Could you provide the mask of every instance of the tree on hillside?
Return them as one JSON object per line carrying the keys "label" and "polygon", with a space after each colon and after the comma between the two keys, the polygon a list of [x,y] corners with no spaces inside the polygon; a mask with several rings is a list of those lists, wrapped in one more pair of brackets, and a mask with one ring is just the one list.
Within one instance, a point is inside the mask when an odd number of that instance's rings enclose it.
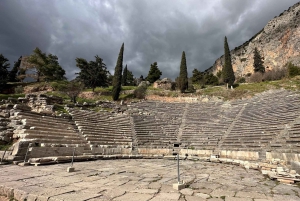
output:
{"label": "tree on hillside", "polygon": [[21,55],[20,58],[14,63],[14,67],[12,69],[9,73],[8,78],[9,76],[9,82],[15,82],[19,81],[18,76],[17,78],[18,74],[19,70],[20,72],[20,68],[22,57]]}
{"label": "tree on hillside", "polygon": [[202,72],[197,70],[198,69],[194,69],[192,72],[192,79],[191,77],[192,81],[193,84],[198,84],[202,81],[203,77],[204,76]]}
{"label": "tree on hillside", "polygon": [[84,84],[81,82],[79,82],[75,80],[74,81],[70,81],[68,84],[63,87],[62,92],[64,93],[70,98],[71,102],[76,103],[76,99],[78,95],[82,92],[84,88]]}
{"label": "tree on hillside", "polygon": [[185,90],[189,89],[188,88],[188,80],[187,69],[185,53],[183,50],[182,55],[180,67],[180,71],[178,81],[178,86],[182,94]]}
{"label": "tree on hillside", "polygon": [[153,83],[157,80],[159,79],[162,74],[162,73],[159,69],[157,63],[158,62],[153,62],[155,63],[151,64],[150,69],[148,75],[145,79],[151,83]]}
{"label": "tree on hillside", "polygon": [[127,74],[127,85],[130,86],[135,86],[136,82],[135,84],[135,79],[133,75],[132,71],[129,71],[128,69]]}
{"label": "tree on hillside", "polygon": [[123,71],[122,80],[122,84],[123,86],[127,86],[127,70],[128,72],[127,67],[127,63]]}
{"label": "tree on hillside", "polygon": [[126,65],[123,71],[122,80],[122,85],[125,86],[134,86],[135,84],[135,80],[133,75],[131,71],[128,70],[127,65]]}
{"label": "tree on hillside", "polygon": [[28,74],[28,76],[34,78],[38,82],[43,80],[46,81],[61,80],[65,79],[64,74],[65,76],[65,70],[59,65],[58,58],[56,55],[48,54],[42,52],[39,48],[35,48],[35,49],[31,55],[24,59],[24,65],[27,69],[31,69],[32,73],[33,74]]}
{"label": "tree on hillside", "polygon": [[259,72],[263,73],[265,72],[265,68],[263,63],[264,63],[262,58],[257,48],[255,46],[254,53],[254,58],[253,56],[254,61],[253,65],[254,69],[255,72]]}
{"label": "tree on hillside", "polygon": [[112,85],[113,83],[112,96],[113,100],[115,101],[119,99],[120,91],[121,91],[122,77],[123,60],[124,44],[125,43],[123,43],[120,50],[117,62],[115,68],[115,70]]}
{"label": "tree on hillside", "polygon": [[96,87],[107,87],[109,86],[108,79],[109,74],[110,74],[106,67],[105,63],[102,61],[104,60],[97,55],[95,57],[95,61],[93,61],[87,62],[85,59],[81,58],[76,58],[76,66],[81,70],[78,74],[78,79],[82,82],[83,82],[86,87],[88,87],[92,88],[93,92]]}
{"label": "tree on hillside", "polygon": [[6,84],[8,80],[8,72],[7,68],[8,69],[10,65],[11,64],[7,62],[10,61],[1,54],[0,55],[0,90],[2,90]]}
{"label": "tree on hillside", "polygon": [[227,88],[228,90],[228,86],[232,86],[235,80],[235,77],[234,72],[232,67],[231,56],[229,48],[227,41],[227,37],[225,35],[224,46],[224,50],[225,54],[224,55],[225,59],[225,63],[223,67],[222,74],[223,72],[223,81],[227,84]]}

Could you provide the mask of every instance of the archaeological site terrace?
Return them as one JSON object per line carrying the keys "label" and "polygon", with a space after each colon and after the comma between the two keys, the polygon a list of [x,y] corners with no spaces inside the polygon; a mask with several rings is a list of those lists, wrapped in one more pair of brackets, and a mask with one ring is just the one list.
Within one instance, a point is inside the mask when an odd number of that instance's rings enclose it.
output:
{"label": "archaeological site terrace", "polygon": [[[9,164],[0,166],[0,195],[18,200],[184,200],[188,201],[197,200],[253,200],[257,201],[270,200],[299,200],[300,164],[299,160],[300,142],[300,94],[282,89],[266,91],[251,98],[231,101],[213,100],[171,103],[146,100],[124,104],[120,112],[97,112],[90,110],[88,106],[73,107],[67,106],[68,115],[55,116],[51,112],[56,99],[45,96],[33,96],[3,102],[0,109],[1,137],[2,141],[13,141],[13,145],[0,153],[1,163],[12,162],[21,166]],[[179,153],[181,170],[180,175],[185,188],[179,191],[172,188],[172,184],[176,183],[176,157]],[[73,154],[75,171],[70,173],[66,171],[71,162]]]}

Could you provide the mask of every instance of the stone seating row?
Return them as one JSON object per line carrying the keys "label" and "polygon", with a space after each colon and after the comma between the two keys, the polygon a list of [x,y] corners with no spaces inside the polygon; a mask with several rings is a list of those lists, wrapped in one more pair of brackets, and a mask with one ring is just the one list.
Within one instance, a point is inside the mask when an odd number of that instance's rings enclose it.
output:
{"label": "stone seating row", "polygon": [[118,115],[102,113],[98,112],[77,110],[72,110],[71,112],[72,116],[75,121],[77,126],[80,131],[89,144],[93,145],[102,146],[114,146],[118,147],[127,146],[132,146],[132,138],[133,132],[131,126],[129,117],[124,115]]}
{"label": "stone seating row", "polygon": [[79,134],[74,127],[74,124],[71,124],[69,120],[61,118],[56,117],[56,118],[50,116],[46,116],[39,114],[31,112],[22,112],[18,118],[25,119],[21,121],[26,124],[24,129],[19,130],[15,131],[15,135],[21,138],[28,139],[32,139],[36,142],[43,144],[51,144],[68,146],[69,145],[75,146],[80,145],[84,146],[87,142]]}

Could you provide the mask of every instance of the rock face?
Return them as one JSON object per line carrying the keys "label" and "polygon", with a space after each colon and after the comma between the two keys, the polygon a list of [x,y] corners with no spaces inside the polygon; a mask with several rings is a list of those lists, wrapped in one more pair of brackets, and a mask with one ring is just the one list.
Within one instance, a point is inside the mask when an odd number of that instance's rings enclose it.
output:
{"label": "rock face", "polygon": [[168,90],[174,90],[175,88],[175,83],[173,83],[171,79],[167,78],[163,78],[162,80],[158,80],[155,82],[154,82],[153,86],[154,88],[158,88]]}
{"label": "rock face", "polygon": [[[268,24],[258,33],[249,40],[242,45],[238,47],[231,51],[233,69],[236,77],[243,76],[247,75],[249,73],[253,73],[253,62],[254,48],[257,47],[261,55],[264,60],[264,64],[266,68],[266,71],[274,69],[278,69],[283,67],[287,62],[291,62],[299,67],[300,65],[300,2],[299,2],[282,13],[277,17],[268,22]],[[224,55],[217,59],[212,67],[205,71],[215,74],[222,69],[224,62]]]}

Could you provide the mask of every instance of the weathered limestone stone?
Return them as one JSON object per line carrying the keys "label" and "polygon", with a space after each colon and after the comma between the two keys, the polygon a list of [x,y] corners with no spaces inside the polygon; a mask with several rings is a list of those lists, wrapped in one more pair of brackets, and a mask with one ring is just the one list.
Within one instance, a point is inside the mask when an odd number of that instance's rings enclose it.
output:
{"label": "weathered limestone stone", "polygon": [[180,195],[179,193],[159,193],[151,200],[155,201],[159,201],[163,200],[174,201],[179,199]]}
{"label": "weathered limestone stone", "polygon": [[234,191],[230,191],[218,189],[214,190],[211,194],[211,196],[215,197],[219,197],[223,196],[228,197],[232,197],[236,194],[235,193]]}
{"label": "weathered limestone stone", "polygon": [[200,197],[204,199],[206,199],[210,198],[210,195],[202,193],[195,193],[195,196]]}
{"label": "weathered limestone stone", "polygon": [[153,197],[153,195],[151,194],[147,194],[131,193],[126,193],[126,194],[116,198],[113,200],[120,201],[130,200],[133,201],[146,201],[151,200],[149,199]]}
{"label": "weathered limestone stone", "polygon": [[137,189],[130,191],[133,193],[148,194],[154,194],[158,192],[158,190],[156,189]]}
{"label": "weathered limestone stone", "polygon": [[188,188],[187,188],[180,190],[180,194],[181,193],[185,195],[193,195],[193,193],[194,193],[192,189]]}
{"label": "weathered limestone stone", "polygon": [[18,104],[14,105],[13,109],[15,110],[30,111],[31,111],[31,107],[27,106],[29,105],[21,104]]}
{"label": "weathered limestone stone", "polygon": [[158,80],[154,82],[153,86],[154,88],[158,88],[168,90],[173,90],[175,88],[174,84],[171,79],[167,78],[163,78],[162,80]]}

